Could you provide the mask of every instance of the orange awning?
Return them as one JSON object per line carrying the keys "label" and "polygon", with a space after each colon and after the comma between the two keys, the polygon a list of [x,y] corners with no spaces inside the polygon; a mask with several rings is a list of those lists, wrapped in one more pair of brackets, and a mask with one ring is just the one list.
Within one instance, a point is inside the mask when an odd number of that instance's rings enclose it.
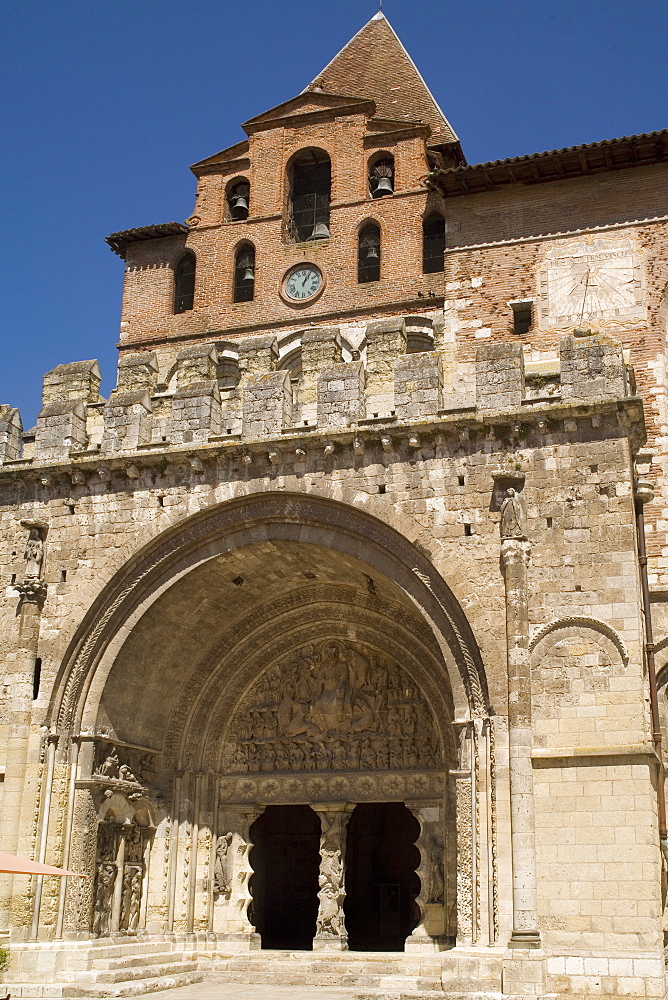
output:
{"label": "orange awning", "polygon": [[63,877],[68,876],[89,877],[82,874],[43,864],[6,853],[0,851],[0,873],[54,875]]}

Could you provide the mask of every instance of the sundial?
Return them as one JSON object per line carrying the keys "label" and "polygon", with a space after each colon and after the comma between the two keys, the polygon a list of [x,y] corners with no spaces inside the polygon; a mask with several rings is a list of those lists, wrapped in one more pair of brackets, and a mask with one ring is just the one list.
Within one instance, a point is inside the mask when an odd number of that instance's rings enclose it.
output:
{"label": "sundial", "polygon": [[602,237],[579,240],[553,247],[549,252],[539,277],[540,325],[544,328],[567,329],[580,325],[591,325],[595,327],[641,321],[643,313],[640,258],[631,240],[627,238]]}

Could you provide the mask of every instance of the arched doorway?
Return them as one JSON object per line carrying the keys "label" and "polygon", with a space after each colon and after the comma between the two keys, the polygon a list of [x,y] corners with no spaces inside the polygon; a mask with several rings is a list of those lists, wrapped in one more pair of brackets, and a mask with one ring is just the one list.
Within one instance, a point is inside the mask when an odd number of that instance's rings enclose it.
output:
{"label": "arched doorway", "polygon": [[[449,772],[458,765],[453,721],[467,697],[477,706],[485,696],[463,613],[423,554],[396,531],[346,505],[300,497],[271,496],[226,505],[190,520],[182,542],[177,528],[129,568],[128,600],[111,592],[108,610],[100,609],[99,628],[82,646],[64,690],[58,718],[112,734],[125,774],[129,768],[138,780],[128,791],[156,797],[163,819],[155,836],[143,927],[181,932],[206,931],[249,939],[255,928],[249,919],[252,825],[266,807],[311,805],[319,811],[332,804],[408,802],[432,816],[422,824],[420,851],[435,868],[434,885],[424,905],[431,907],[425,933],[431,941],[454,932],[457,855],[455,794]],[[72,804],[72,830],[104,789],[94,773]],[[89,906],[78,906],[71,928],[89,925]],[[317,927],[343,926],[342,916],[331,919],[324,909]],[[410,932],[410,920],[403,915],[395,939]],[[314,934],[298,930],[305,947],[309,947]],[[384,888],[386,910],[393,890]],[[72,848],[85,855],[74,835]]]}
{"label": "arched doorway", "polygon": [[268,806],[251,828],[250,834],[253,847],[250,853],[250,863],[253,869],[250,886],[252,897],[250,918],[261,938],[263,949],[310,950],[315,935],[318,910],[318,890],[320,819],[308,805]]}
{"label": "arched doorway", "polygon": [[415,844],[420,832],[419,823],[402,802],[357,804],[347,826],[345,897],[344,910],[349,949],[360,951],[403,951],[406,938],[418,923],[420,914],[415,902],[420,890],[420,881],[416,871],[420,863],[420,853]]}

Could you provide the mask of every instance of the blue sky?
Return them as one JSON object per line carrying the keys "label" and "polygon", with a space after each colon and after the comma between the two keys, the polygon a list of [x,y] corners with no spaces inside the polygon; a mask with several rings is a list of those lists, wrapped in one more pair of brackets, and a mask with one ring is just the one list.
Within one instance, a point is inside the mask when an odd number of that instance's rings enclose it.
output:
{"label": "blue sky", "polygon": [[[142,225],[186,218],[193,209],[195,183],[187,165],[243,138],[239,123],[298,93],[378,8],[375,0],[336,0],[291,4],[262,0],[244,4],[210,0],[55,0],[4,0],[2,54],[2,177],[4,232],[1,249],[3,345],[0,372],[0,400],[20,407],[26,428],[36,421],[43,373],[58,363],[96,357],[102,363],[105,395],[113,388],[123,264],[103,242],[107,233]],[[668,127],[667,3],[663,0],[559,0],[470,0],[466,5],[449,0],[384,0],[384,10],[460,137],[470,163]]]}

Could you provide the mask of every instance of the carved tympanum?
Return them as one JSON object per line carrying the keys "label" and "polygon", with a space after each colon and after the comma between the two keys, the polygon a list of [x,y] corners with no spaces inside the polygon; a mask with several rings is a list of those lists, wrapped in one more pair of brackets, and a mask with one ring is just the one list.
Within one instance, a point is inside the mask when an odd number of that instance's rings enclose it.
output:
{"label": "carved tympanum", "polygon": [[227,739],[225,769],[233,773],[283,771],[395,770],[440,767],[441,751],[430,709],[413,679],[391,660],[363,647],[334,640],[318,645],[306,645],[263,674],[242,703]]}

